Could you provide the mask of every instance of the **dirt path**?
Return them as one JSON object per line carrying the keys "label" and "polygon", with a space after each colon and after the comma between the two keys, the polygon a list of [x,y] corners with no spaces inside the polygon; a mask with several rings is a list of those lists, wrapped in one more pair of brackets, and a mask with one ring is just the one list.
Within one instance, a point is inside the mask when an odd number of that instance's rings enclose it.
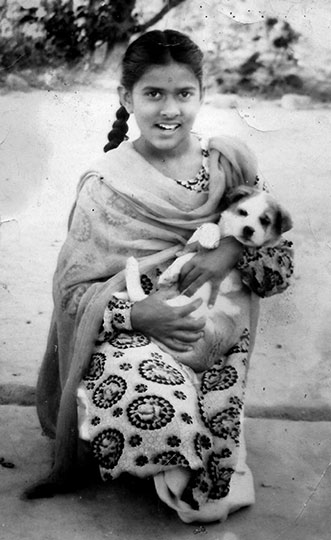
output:
{"label": "dirt path", "polygon": [[[329,216],[331,204],[331,110],[326,108],[295,111],[283,110],[278,104],[246,99],[235,109],[218,109],[207,105],[203,107],[197,126],[198,130],[209,134],[223,132],[240,136],[251,146],[258,156],[261,172],[273,191],[292,213],[296,227],[289,236],[296,244],[296,271],[292,289],[281,296],[263,301],[260,329],[249,379],[248,404],[251,411],[259,409],[284,411],[296,409],[296,414],[313,414],[306,410],[313,407],[316,415],[329,416],[331,409],[330,385],[331,381],[329,323],[331,312],[330,294],[331,284],[331,222]],[[44,349],[52,305],[51,294],[51,279],[60,246],[65,236],[67,216],[79,176],[103,146],[117,100],[110,92],[85,90],[65,93],[35,91],[27,94],[13,93],[0,97],[0,213],[2,221],[13,220],[1,224],[0,296],[1,350],[0,383],[35,384],[37,372]]]}

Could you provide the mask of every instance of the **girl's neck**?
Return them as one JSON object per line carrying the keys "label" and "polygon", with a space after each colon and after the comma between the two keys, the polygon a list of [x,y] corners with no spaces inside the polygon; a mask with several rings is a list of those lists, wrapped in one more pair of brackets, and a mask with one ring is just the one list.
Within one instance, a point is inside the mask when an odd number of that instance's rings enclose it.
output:
{"label": "girl's neck", "polygon": [[138,138],[133,144],[134,148],[152,165],[163,174],[170,177],[178,179],[184,179],[193,178],[198,172],[201,166],[202,159],[201,146],[199,139],[192,134],[189,139],[182,144],[175,148],[170,150],[163,150],[155,149],[152,145],[148,145],[142,138]]}

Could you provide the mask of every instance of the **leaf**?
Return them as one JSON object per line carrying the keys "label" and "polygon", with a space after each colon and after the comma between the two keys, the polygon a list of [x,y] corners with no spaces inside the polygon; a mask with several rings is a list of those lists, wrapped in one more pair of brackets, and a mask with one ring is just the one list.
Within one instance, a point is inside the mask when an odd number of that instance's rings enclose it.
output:
{"label": "leaf", "polygon": [[35,15],[31,14],[27,14],[21,18],[18,22],[18,25],[22,25],[27,23],[36,22],[38,21],[38,19]]}

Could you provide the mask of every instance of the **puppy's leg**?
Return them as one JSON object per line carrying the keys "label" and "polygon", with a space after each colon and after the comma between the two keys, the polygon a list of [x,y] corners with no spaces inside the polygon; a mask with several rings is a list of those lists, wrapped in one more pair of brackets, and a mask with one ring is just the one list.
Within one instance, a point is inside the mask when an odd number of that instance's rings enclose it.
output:
{"label": "puppy's leg", "polygon": [[133,257],[129,257],[127,261],[125,270],[126,282],[126,287],[129,299],[132,302],[140,301],[146,298],[148,296],[144,292],[140,280],[140,275],[138,261]]}
{"label": "puppy's leg", "polygon": [[158,281],[158,285],[167,285],[167,286],[175,284],[178,280],[181,270],[185,263],[189,261],[193,257],[195,253],[191,252],[193,253],[188,253],[181,256],[176,259],[161,275]]}

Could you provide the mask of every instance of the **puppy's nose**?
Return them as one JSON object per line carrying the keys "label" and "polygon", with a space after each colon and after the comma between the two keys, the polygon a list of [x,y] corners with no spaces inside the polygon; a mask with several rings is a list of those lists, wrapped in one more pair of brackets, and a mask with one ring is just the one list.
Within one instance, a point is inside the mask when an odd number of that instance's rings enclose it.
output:
{"label": "puppy's nose", "polygon": [[255,232],[254,228],[253,228],[249,226],[245,226],[243,229],[243,233],[246,238],[250,238],[254,233]]}

